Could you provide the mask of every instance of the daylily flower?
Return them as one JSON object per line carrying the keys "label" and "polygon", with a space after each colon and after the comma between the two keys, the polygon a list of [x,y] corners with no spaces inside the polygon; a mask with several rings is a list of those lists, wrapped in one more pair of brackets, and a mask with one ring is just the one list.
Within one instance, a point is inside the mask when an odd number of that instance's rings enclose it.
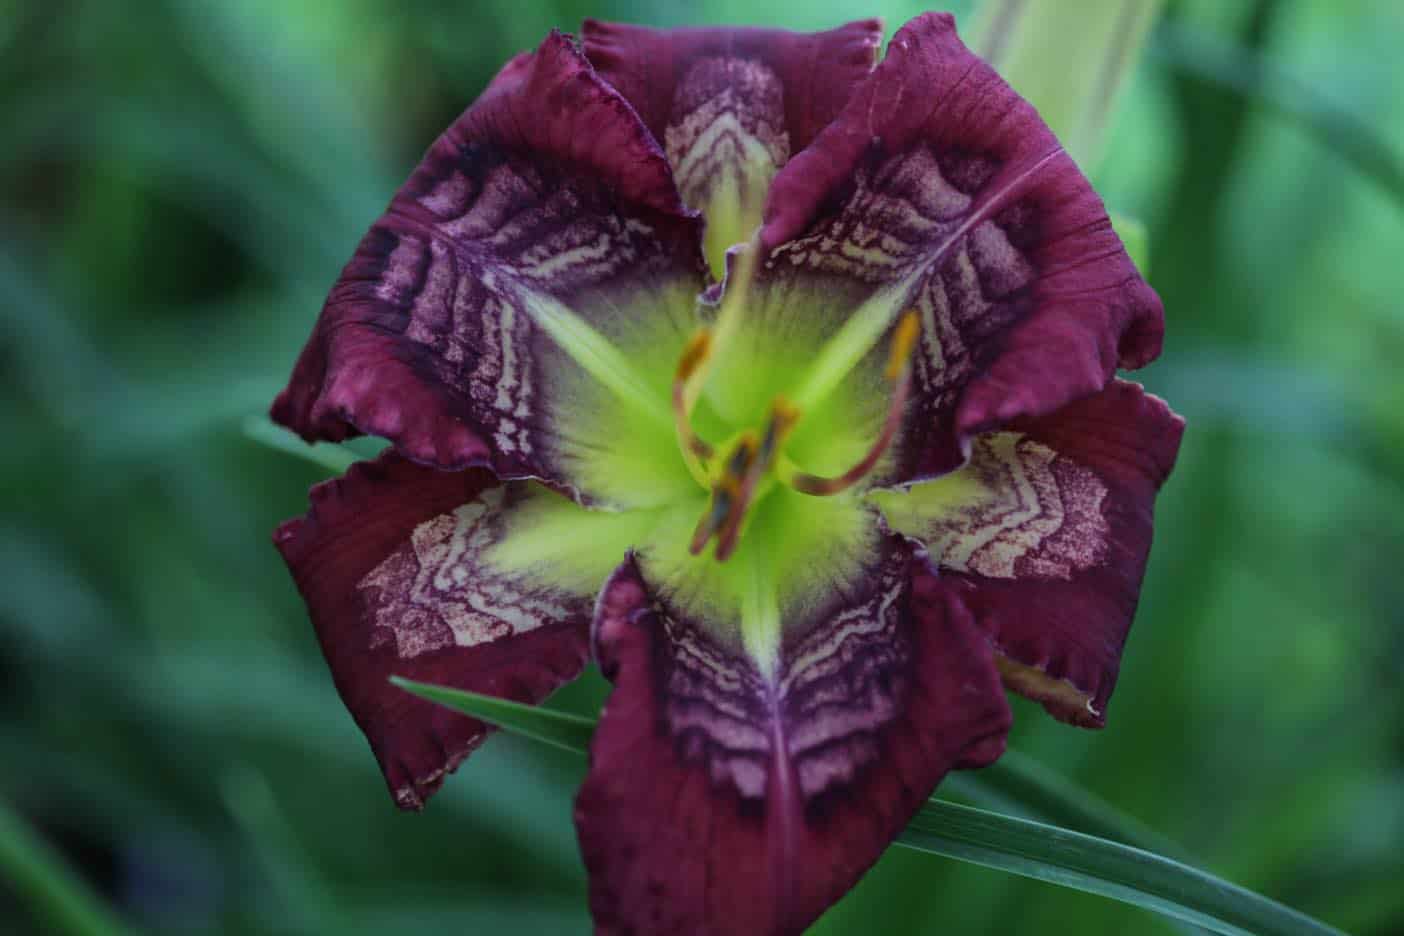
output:
{"label": "daylily flower", "polygon": [[881,24],[870,20],[811,35],[752,29],[660,30],[586,22],[581,43],[557,33],[511,62],[434,145],[346,265],[272,414],[311,441],[366,434],[390,440],[388,453],[312,490],[311,512],[282,526],[275,538],[303,594],[342,698],[367,736],[398,805],[417,809],[488,732],[487,726],[392,688],[391,674],[537,703],[594,657],[613,684],[574,811],[597,925],[607,932],[797,933],[855,884],[950,769],[987,765],[1002,753],[1011,715],[1000,684],[1039,700],[1060,720],[1101,725],[1149,552],[1153,499],[1177,455],[1182,420],[1114,370],[1144,366],[1161,350],[1162,306],[1128,259],[1097,196],[1032,108],[959,42],[950,16],[927,14],[906,25],[875,67]]}

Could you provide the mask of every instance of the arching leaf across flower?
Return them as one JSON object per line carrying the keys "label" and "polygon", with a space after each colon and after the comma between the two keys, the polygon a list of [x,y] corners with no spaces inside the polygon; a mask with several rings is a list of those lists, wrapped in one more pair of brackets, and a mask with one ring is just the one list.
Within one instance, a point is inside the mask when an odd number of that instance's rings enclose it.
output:
{"label": "arching leaf across flower", "polygon": [[605,932],[799,932],[857,881],[949,769],[984,765],[1001,754],[1010,717],[1001,682],[1076,724],[1101,725],[1149,551],[1153,497],[1173,465],[1183,423],[1160,401],[1114,376],[1159,354],[1161,305],[1127,258],[1096,195],[1033,110],[959,43],[949,16],[925,15],[902,28],[874,67],[880,29],[872,20],[809,36],[765,30],[656,30],[586,22],[582,44],[557,34],[511,63],[434,145],[343,271],[273,416],[311,440],[380,434],[393,449],[314,490],[312,509],[275,536],[309,608],[342,697],[368,737],[398,804],[418,808],[488,729],[390,687],[390,674],[534,702],[577,674],[592,653],[613,683],[575,812],[597,925]]}

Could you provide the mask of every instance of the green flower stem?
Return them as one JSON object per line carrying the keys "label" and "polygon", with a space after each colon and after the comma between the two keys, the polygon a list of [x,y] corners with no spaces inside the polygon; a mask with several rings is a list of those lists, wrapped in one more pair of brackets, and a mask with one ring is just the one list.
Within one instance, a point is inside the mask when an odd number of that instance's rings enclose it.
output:
{"label": "green flower stem", "polygon": [[0,880],[6,880],[17,896],[31,905],[35,918],[47,925],[45,931],[80,936],[121,936],[130,932],[75,873],[65,863],[59,854],[28,827],[27,823],[0,799]]}
{"label": "green flower stem", "polygon": [[1071,3],[1048,0],[991,0],[981,5],[969,35],[971,48],[993,65],[1019,94],[1031,101],[1085,173],[1092,173],[1101,154],[1107,123],[1119,89],[1135,64],[1161,6],[1160,0],[1081,0]]}

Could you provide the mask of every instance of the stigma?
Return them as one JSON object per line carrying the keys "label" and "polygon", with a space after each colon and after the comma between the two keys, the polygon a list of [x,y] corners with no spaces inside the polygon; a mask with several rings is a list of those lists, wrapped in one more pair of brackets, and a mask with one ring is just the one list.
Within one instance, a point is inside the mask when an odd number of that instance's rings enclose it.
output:
{"label": "stigma", "polygon": [[711,332],[703,328],[690,339],[679,360],[671,393],[678,448],[691,474],[710,495],[708,508],[698,522],[688,548],[697,556],[715,539],[714,559],[725,562],[735,551],[754,503],[772,486],[778,483],[809,496],[833,496],[848,490],[872,473],[899,433],[910,391],[912,353],[920,336],[920,316],[914,309],[904,313],[894,329],[884,378],[891,386],[888,409],[876,439],[865,453],[848,471],[830,477],[807,473],[784,455],[784,444],[802,418],[801,410],[781,395],[771,402],[762,431],[744,430],[718,448],[694,433],[691,416],[700,389],[699,384],[715,345]]}

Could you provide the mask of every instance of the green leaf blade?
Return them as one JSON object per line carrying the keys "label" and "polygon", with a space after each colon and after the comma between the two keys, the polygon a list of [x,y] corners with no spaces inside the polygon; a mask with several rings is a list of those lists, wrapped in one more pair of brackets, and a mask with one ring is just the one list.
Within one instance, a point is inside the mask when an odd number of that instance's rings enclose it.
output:
{"label": "green leaf blade", "polygon": [[413,681],[396,676],[390,679],[392,684],[412,694],[504,729],[561,749],[580,754],[586,754],[595,723],[587,718],[486,695]]}
{"label": "green leaf blade", "polygon": [[1143,850],[1061,828],[931,799],[898,839],[898,844],[1114,899],[1228,936],[1343,936],[1337,930],[1274,901],[1179,862]]}
{"label": "green leaf blade", "polygon": [[1023,817],[1074,830],[1184,861],[1188,858],[1183,847],[1058,773],[1019,751],[1007,750],[997,762],[982,770],[955,772],[945,780],[945,789],[971,801],[972,806],[996,812],[1006,811],[1012,803],[1015,813]]}

